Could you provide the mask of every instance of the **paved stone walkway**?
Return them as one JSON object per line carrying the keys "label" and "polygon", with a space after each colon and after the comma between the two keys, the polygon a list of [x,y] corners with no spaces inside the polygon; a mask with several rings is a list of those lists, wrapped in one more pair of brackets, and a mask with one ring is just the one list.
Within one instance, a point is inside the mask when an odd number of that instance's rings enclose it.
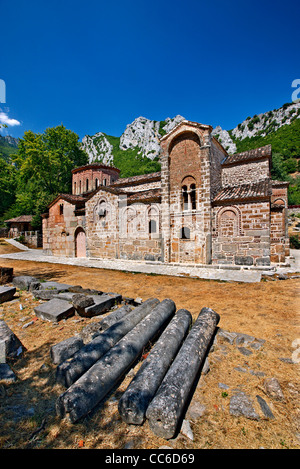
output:
{"label": "paved stone walkway", "polygon": [[[144,262],[118,259],[114,260],[110,260],[97,258],[72,258],[61,256],[52,256],[47,254],[41,249],[28,249],[21,252],[1,255],[0,258],[19,260],[24,260],[38,262],[44,262],[54,264],[61,264],[95,268],[155,274],[159,275],[178,276],[207,279],[216,280],[244,282],[249,283],[260,282],[262,274],[268,274],[292,272],[300,272],[300,252],[296,251],[295,259],[290,265],[290,267],[280,267],[276,266],[264,267],[216,266],[198,266],[178,264],[166,264],[147,261]],[[6,241],[11,242],[8,238]],[[294,256],[294,251],[291,256]]]}

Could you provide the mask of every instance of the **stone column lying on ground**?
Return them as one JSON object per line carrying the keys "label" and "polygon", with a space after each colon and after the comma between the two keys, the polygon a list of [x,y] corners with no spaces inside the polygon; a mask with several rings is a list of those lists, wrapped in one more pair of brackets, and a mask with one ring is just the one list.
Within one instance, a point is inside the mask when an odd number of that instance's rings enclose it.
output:
{"label": "stone column lying on ground", "polygon": [[132,309],[129,305],[123,305],[123,306],[112,312],[108,314],[105,318],[100,321],[99,325],[101,329],[103,331],[107,329],[115,323],[117,322],[133,310]]}
{"label": "stone column lying on ground", "polygon": [[182,309],[177,312],[175,316],[164,331],[155,345],[143,363],[138,372],[124,393],[119,402],[118,408],[121,416],[124,421],[129,424],[136,424],[140,425],[144,422],[146,411],[150,402],[153,398],[180,347],[187,334],[192,321],[192,317],[189,311]]}
{"label": "stone column lying on ground", "polygon": [[151,312],[152,309],[159,304],[159,300],[155,298],[150,298],[119,321],[110,327],[100,335],[84,346],[80,350],[74,354],[73,358],[69,361],[65,361],[58,366],[56,372],[56,381],[66,387],[70,386],[83,374],[113,346],[126,334]]}
{"label": "stone column lying on ground", "polygon": [[142,352],[146,345],[157,336],[175,313],[176,309],[175,303],[169,299],[165,299],[160,303],[140,322],[113,347],[70,387],[66,392],[59,396],[56,405],[57,412],[61,417],[68,416],[69,420],[74,423],[93,409],[120,381]]}
{"label": "stone column lying on ground", "polygon": [[73,336],[58,343],[50,347],[50,356],[54,364],[59,364],[68,359],[72,357],[84,344],[82,338],[80,337]]}
{"label": "stone column lying on ground", "polygon": [[203,361],[219,320],[219,315],[209,308],[202,308],[200,313],[183,344],[157,392],[150,404],[146,412],[146,418],[148,419],[151,430],[158,436],[166,439],[170,439],[174,436],[190,395],[196,377]]}

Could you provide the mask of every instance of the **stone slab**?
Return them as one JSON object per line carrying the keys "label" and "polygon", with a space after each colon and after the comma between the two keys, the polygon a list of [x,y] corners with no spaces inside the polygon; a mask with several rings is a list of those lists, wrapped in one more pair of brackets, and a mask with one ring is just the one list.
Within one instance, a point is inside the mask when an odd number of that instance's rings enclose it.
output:
{"label": "stone slab", "polygon": [[57,282],[51,281],[47,281],[49,282],[44,282],[40,283],[39,289],[42,290],[55,290],[59,292],[65,292],[72,288],[72,285],[65,284]]}
{"label": "stone slab", "polygon": [[29,290],[32,283],[36,283],[35,284],[39,283],[39,280],[34,277],[30,276],[15,276],[12,281],[13,285],[18,288],[24,290]]}
{"label": "stone slab", "polygon": [[52,321],[53,322],[57,322],[63,319],[65,319],[75,314],[75,310],[73,306],[70,302],[56,298],[53,298],[47,302],[36,307],[34,310],[37,316],[38,317],[44,320]]}
{"label": "stone slab", "polygon": [[103,313],[108,311],[114,306],[122,301],[122,296],[117,294],[107,295],[109,294],[103,294],[102,296],[100,295],[91,295],[94,300],[94,305],[92,305],[84,309],[84,313],[80,313],[86,317],[91,317],[102,314]]}
{"label": "stone slab", "polygon": [[57,365],[70,358],[84,345],[82,338],[74,336],[60,342],[54,345],[50,349],[50,355],[53,363]]}
{"label": "stone slab", "polygon": [[66,292],[62,292],[56,293],[56,291],[53,295],[53,298],[55,298],[67,301],[72,302],[73,297],[78,294],[76,293],[68,292],[68,291]]}
{"label": "stone slab", "polygon": [[16,289],[15,287],[1,286],[0,287],[0,303],[7,302],[5,301],[9,301],[13,298],[15,293],[16,293]]}
{"label": "stone slab", "polygon": [[16,381],[16,376],[14,372],[12,370],[9,365],[5,363],[1,363],[0,366],[0,381],[12,382]]}
{"label": "stone slab", "polygon": [[0,320],[0,341],[4,341],[5,345],[5,351],[6,357],[10,358],[15,359],[22,355],[23,351],[24,353],[25,348],[21,342],[11,329],[9,327],[4,320]]}

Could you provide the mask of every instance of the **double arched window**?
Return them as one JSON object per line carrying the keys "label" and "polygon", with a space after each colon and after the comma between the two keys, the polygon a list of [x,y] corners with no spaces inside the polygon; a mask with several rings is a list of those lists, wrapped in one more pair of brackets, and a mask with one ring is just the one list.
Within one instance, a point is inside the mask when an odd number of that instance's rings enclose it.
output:
{"label": "double arched window", "polygon": [[196,198],[196,186],[195,179],[191,176],[189,176],[183,179],[181,188],[182,192],[181,206],[183,211],[194,210],[196,210],[197,203]]}

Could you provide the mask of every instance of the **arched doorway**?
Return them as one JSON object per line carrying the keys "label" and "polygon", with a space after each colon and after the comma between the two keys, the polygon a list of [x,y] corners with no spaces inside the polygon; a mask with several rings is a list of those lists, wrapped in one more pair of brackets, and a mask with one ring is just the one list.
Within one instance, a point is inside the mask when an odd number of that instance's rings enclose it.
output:
{"label": "arched doorway", "polygon": [[86,236],[85,232],[83,228],[80,227],[76,229],[75,235],[75,256],[78,257],[83,258],[81,257],[86,257]]}

